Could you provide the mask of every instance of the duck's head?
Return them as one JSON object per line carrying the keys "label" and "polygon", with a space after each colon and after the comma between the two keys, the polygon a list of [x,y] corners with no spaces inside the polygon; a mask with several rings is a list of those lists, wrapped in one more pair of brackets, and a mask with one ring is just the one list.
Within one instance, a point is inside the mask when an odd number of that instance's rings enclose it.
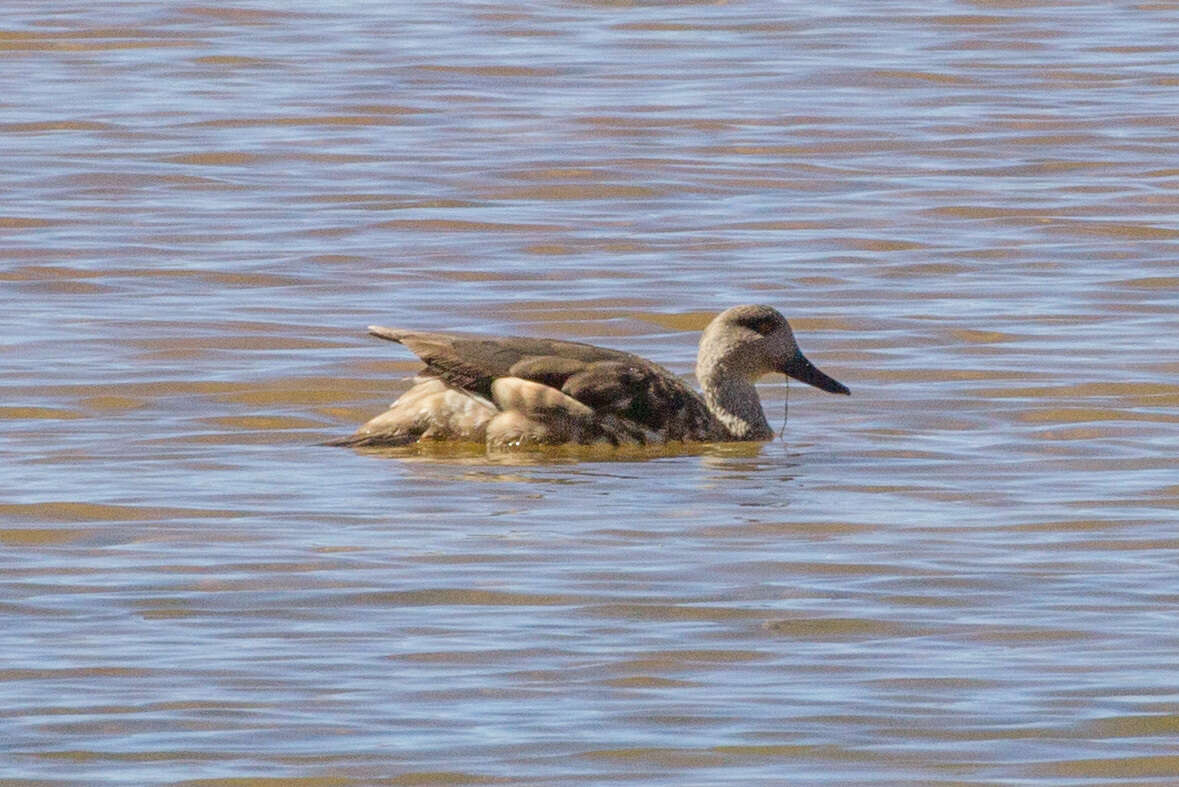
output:
{"label": "duck's head", "polygon": [[778,372],[830,393],[849,394],[849,389],[814,366],[799,349],[787,320],[774,308],[763,305],[745,305],[730,308],[720,313],[706,328],[701,338],[696,375],[702,379],[717,373],[742,376],[751,381],[767,373]]}

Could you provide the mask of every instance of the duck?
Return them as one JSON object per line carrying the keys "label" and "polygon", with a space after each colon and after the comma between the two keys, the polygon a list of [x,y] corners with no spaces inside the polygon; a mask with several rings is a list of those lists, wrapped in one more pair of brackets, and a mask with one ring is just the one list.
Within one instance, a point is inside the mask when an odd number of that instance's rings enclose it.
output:
{"label": "duck", "polygon": [[753,383],[767,373],[781,373],[826,392],[849,395],[849,388],[818,369],[799,349],[788,321],[774,307],[744,304],[723,310],[710,322],[701,335],[695,372],[702,391],[697,393],[683,379],[655,363],[631,353],[573,341],[515,336],[504,337],[428,332],[369,326],[370,335],[405,346],[426,365],[408,390],[383,413],[366,422],[351,435],[331,444],[356,447],[393,447],[433,441],[482,442],[489,451],[564,445],[650,446],[674,442],[770,441],[774,436]]}

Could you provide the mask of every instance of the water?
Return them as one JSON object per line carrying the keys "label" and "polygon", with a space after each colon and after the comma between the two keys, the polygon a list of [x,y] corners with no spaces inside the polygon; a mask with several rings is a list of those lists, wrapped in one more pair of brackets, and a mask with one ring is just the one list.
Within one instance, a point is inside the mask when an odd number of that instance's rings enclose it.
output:
{"label": "water", "polygon": [[[0,776],[15,781],[130,784],[233,779],[298,783],[1173,783],[1179,776],[1177,376],[1178,14],[1172,5],[984,3],[688,4],[258,3],[235,8],[181,3],[9,4],[0,20],[0,392],[0,550]],[[417,366],[402,349],[364,336],[368,323],[571,338],[631,350],[689,375],[698,331],[721,307],[770,302],[790,317],[805,353],[854,392],[849,400],[793,385],[784,441],[620,461],[462,456],[395,457],[317,446],[382,411]],[[783,384],[761,386],[772,422],[782,414]]]}

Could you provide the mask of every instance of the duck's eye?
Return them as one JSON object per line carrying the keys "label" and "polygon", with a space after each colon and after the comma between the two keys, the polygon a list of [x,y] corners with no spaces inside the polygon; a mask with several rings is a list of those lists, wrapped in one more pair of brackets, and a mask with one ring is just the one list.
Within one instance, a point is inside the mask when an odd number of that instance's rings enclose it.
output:
{"label": "duck's eye", "polygon": [[773,332],[779,325],[779,321],[773,315],[753,315],[739,319],[736,323],[763,336]]}

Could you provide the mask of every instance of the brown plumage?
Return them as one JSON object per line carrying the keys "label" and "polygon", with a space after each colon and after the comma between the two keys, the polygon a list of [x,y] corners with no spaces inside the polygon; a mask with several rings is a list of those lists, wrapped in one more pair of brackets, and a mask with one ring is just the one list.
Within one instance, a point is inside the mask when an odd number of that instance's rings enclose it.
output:
{"label": "brown plumage", "polygon": [[768,306],[745,306],[728,309],[712,321],[702,336],[696,372],[705,393],[701,396],[663,367],[632,354],[577,342],[519,337],[485,337],[409,331],[372,326],[371,334],[406,346],[427,365],[413,386],[384,413],[336,444],[356,446],[404,445],[424,440],[461,440],[483,442],[495,449],[563,443],[633,445],[679,441],[765,440],[772,436],[752,382],[767,372],[780,371],[828,391],[847,394],[847,389],[812,366],[798,350],[786,319]]}

